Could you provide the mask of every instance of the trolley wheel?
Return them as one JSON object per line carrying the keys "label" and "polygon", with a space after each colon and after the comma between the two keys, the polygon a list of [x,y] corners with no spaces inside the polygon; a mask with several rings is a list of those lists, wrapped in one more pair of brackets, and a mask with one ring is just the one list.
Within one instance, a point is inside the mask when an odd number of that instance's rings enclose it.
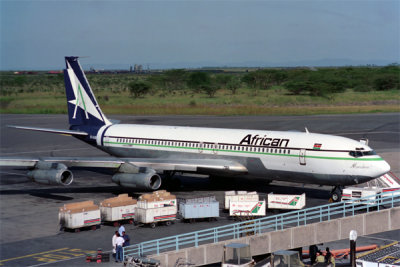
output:
{"label": "trolley wheel", "polygon": [[131,218],[129,221],[129,224],[133,224],[134,222],[133,218],[132,220]]}
{"label": "trolley wheel", "polygon": [[171,225],[171,221],[166,221],[165,224],[166,226],[170,226]]}
{"label": "trolley wheel", "polygon": [[154,229],[156,227],[156,223],[152,223],[151,222],[150,227]]}
{"label": "trolley wheel", "polygon": [[113,223],[114,227],[116,227],[120,226],[119,223],[120,222],[115,222]]}
{"label": "trolley wheel", "polygon": [[98,226],[95,225],[91,226],[91,230],[93,230],[93,231],[97,229],[97,227]]}
{"label": "trolley wheel", "polygon": [[76,233],[81,231],[79,230],[81,229],[78,228],[74,229],[75,234]]}

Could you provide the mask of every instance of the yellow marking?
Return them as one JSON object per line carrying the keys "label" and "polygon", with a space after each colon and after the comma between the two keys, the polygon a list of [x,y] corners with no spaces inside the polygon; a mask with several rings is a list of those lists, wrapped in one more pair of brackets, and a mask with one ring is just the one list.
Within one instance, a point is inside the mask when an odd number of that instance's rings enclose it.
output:
{"label": "yellow marking", "polygon": [[59,260],[70,259],[73,257],[69,256],[62,255],[52,254],[47,254],[43,255],[43,257]]}
{"label": "yellow marking", "polygon": [[81,256],[85,256],[85,254],[83,253],[74,253],[66,251],[60,251],[59,254],[66,255],[70,255],[76,257]]}
{"label": "yellow marking", "polygon": [[69,249],[69,251],[75,252],[79,252],[88,254],[92,254],[97,252],[98,251],[90,250],[75,249]]}
{"label": "yellow marking", "polygon": [[27,255],[13,258],[2,260],[1,259],[0,264],[1,266],[3,262],[4,262],[20,259],[32,257],[39,255],[41,255],[53,252],[60,251],[68,249],[69,248],[60,248],[62,249],[58,249],[44,252],[32,254]]}
{"label": "yellow marking", "polygon": [[57,260],[58,259],[54,259],[43,257],[34,257],[34,259],[38,260],[36,261],[45,262],[56,262]]}

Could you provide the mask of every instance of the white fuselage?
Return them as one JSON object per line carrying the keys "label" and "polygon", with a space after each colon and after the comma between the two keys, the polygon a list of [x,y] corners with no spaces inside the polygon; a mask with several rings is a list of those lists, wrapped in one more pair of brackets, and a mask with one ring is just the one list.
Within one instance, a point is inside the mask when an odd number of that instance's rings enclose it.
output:
{"label": "white fuselage", "polygon": [[311,183],[331,185],[346,185],[359,183],[379,177],[390,170],[390,166],[368,146],[355,140],[337,136],[309,133],[293,132],[208,128],[118,124],[109,126],[103,126],[97,134],[96,141],[98,147],[117,157],[131,158],[208,159],[229,159],[243,164],[248,170],[247,177],[263,178],[267,180],[283,180],[304,183]]}

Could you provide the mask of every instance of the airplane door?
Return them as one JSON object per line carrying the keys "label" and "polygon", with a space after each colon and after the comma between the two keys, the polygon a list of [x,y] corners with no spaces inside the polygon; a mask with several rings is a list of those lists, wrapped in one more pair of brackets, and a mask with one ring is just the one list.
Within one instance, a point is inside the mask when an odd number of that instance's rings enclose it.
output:
{"label": "airplane door", "polygon": [[200,142],[199,144],[198,151],[199,153],[203,153],[203,142]]}
{"label": "airplane door", "polygon": [[216,144],[213,144],[213,153],[216,154],[218,153],[218,143],[214,143]]}
{"label": "airplane door", "polygon": [[299,161],[300,165],[306,165],[306,149],[300,149],[299,157]]}

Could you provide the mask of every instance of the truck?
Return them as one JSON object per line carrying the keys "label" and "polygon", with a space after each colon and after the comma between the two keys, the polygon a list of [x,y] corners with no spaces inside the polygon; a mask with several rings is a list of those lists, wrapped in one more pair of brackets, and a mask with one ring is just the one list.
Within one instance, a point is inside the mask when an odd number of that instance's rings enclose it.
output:
{"label": "truck", "polygon": [[304,208],[306,204],[306,197],[305,193],[299,195],[277,194],[275,194],[271,193],[267,195],[267,205],[268,209],[283,209],[298,210]]}

